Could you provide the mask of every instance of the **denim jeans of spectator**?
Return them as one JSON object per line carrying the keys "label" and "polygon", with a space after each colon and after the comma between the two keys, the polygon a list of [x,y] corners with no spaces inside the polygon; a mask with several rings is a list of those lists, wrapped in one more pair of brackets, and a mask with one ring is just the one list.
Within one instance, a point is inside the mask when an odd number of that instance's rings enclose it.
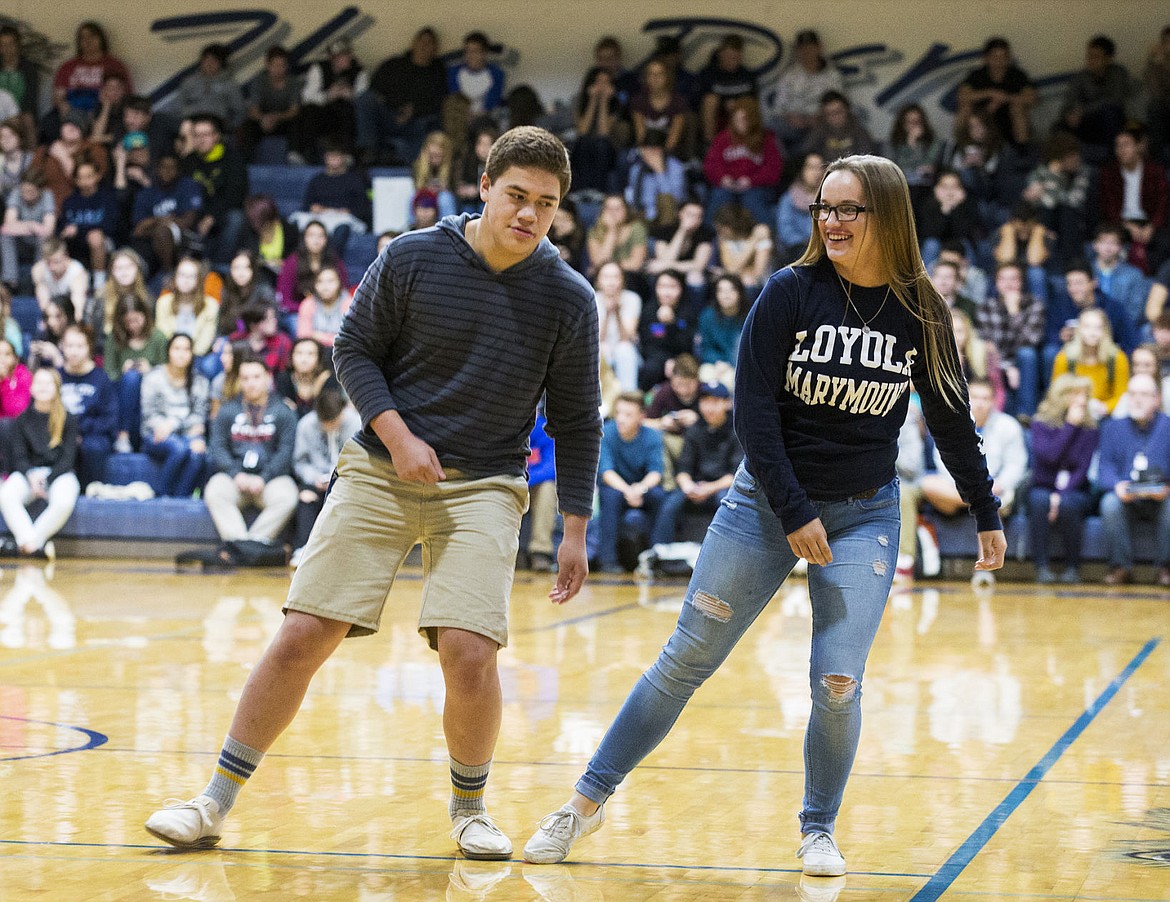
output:
{"label": "denim jeans of spectator", "polygon": [[1150,530],[1150,523],[1154,524],[1155,545],[1154,564],[1160,567],[1170,566],[1170,500],[1160,502],[1143,499],[1127,503],[1122,501],[1116,493],[1111,491],[1104,496],[1101,503],[1101,512],[1110,566],[1131,570],[1135,562],[1133,535],[1135,530]]}
{"label": "denim jeans of spectator", "polygon": [[647,534],[651,544],[673,542],[675,522],[673,518],[668,520],[669,511],[666,506],[667,493],[658,485],[645,493],[642,508],[629,507],[622,492],[605,485],[599,487],[600,497],[600,547],[597,555],[602,566],[612,566],[617,564],[617,542],[622,522]]}
{"label": "denim jeans of spectator", "polygon": [[396,111],[390,108],[374,92],[367,91],[355,97],[356,145],[360,151],[376,152],[385,147],[392,148],[399,164],[410,165],[419,154],[427,134],[441,127],[440,116],[418,116],[410,118],[404,124],[398,121]]}
{"label": "denim jeans of spectator", "polygon": [[[929,237],[922,240],[921,254],[928,271],[939,258],[942,248],[942,241],[934,237]],[[977,260],[977,247],[972,241],[962,240],[968,260]],[[977,302],[982,299],[972,299]]]}
{"label": "denim jeans of spectator", "polygon": [[698,503],[690,502],[682,490],[668,493],[664,506],[663,516],[669,517],[670,521],[676,524],[676,532],[682,516],[687,515],[703,515],[709,519],[716,513],[723,499],[727,494],[728,490],[720,490],[704,501]]}
{"label": "denim jeans of spectator", "polygon": [[155,442],[151,436],[142,436],[142,451],[161,465],[152,486],[157,496],[174,497],[190,497],[196,488],[201,486],[205,478],[206,452],[192,451],[191,440],[185,436],[172,434],[160,442]]}
{"label": "denim jeans of spectator", "polygon": [[240,248],[244,221],[243,211],[236,209],[232,209],[224,212],[215,226],[212,239],[208,247],[208,253],[211,263],[228,267],[232,258]]}
{"label": "denim jeans of spectator", "polygon": [[[767,605],[796,563],[782,526],[755,477],[741,466],[707,533],[675,630],[654,664],[639,679],[575,788],[599,804],[609,797],[625,777],[666,736],[692,694],[716,670]],[[806,782],[801,815],[802,832],[832,832],[859,741],[861,722],[861,690],[867,656],[881,621],[895,572],[899,529],[899,486],[896,478],[869,498],[816,503],[834,559],[828,566],[809,566],[808,581],[813,617],[810,674],[812,707],[804,744]],[[848,688],[831,691],[827,677],[848,677]]]}
{"label": "denim jeans of spectator", "polygon": [[734,191],[720,187],[713,187],[709,190],[706,220],[708,225],[712,224],[716,213],[724,206],[731,203],[738,203],[750,212],[755,222],[771,225],[775,218],[776,195],[774,189],[763,187],[751,187],[742,191]]}
{"label": "denim jeans of spectator", "polygon": [[80,485],[83,491],[91,482],[104,481],[107,463],[113,452],[114,437],[106,434],[82,435],[75,468]]}
{"label": "denim jeans of spectator", "polygon": [[119,432],[125,432],[129,435],[133,448],[139,447],[141,419],[141,393],[142,373],[137,370],[133,370],[123,373],[116,383],[119,399],[119,417],[118,424]]}
{"label": "denim jeans of spectator", "polygon": [[1037,408],[1041,386],[1041,375],[1040,352],[1030,346],[1024,346],[1017,349],[1015,363],[1019,371],[1019,386],[1015,389],[1008,388],[1008,395],[1005,405],[1005,412],[1014,415],[1022,415],[1032,416]]}
{"label": "denim jeans of spectator", "polygon": [[1059,536],[1064,552],[1063,556],[1066,566],[1074,568],[1080,564],[1085,522],[1092,505],[1092,497],[1088,492],[1076,491],[1066,493],[1062,496],[1056,520],[1049,520],[1051,489],[1033,487],[1029,490],[1028,501],[1029,548],[1034,563],[1039,568],[1048,566],[1051,559],[1049,545],[1051,535]]}
{"label": "denim jeans of spectator", "polygon": [[1049,298],[1049,284],[1046,269],[1042,266],[1027,266],[1025,272],[1025,282],[1028,293],[1035,297],[1047,302]]}

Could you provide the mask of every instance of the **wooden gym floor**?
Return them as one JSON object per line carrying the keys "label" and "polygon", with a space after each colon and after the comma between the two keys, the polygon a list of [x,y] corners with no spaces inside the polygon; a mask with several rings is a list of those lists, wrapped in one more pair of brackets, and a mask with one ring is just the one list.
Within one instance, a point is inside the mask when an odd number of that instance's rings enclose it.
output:
{"label": "wooden gym floor", "polygon": [[[1170,690],[1169,595],[1145,586],[1109,591],[1094,585],[1055,590],[1006,582],[977,594],[967,583],[925,583],[892,598],[867,670],[863,739],[837,832],[851,872],[844,880],[801,880],[794,853],[802,778],[802,736],[807,714],[808,599],[802,579],[789,581],[719,673],[701,690],[666,740],[610,802],[606,827],[576,845],[569,865],[553,866],[458,861],[448,834],[446,757],[440,719],[443,691],[437,660],[414,631],[421,585],[418,571],[404,570],[378,636],[347,641],[320,673],[299,716],[246,787],[216,851],[182,854],[164,849],[141,829],[144,818],[168,797],[194,795],[204,786],[249,668],[278,624],[288,575],[281,571],[178,577],[165,566],[69,560],[54,567],[9,566],[0,571],[0,900],[547,900],[557,902],[668,900],[1161,900],[1170,899]],[[552,608],[544,598],[550,578],[520,572],[512,599],[512,645],[501,655],[505,721],[488,790],[489,807],[519,850],[541,816],[561,804],[632,684],[670,634],[685,587],[596,577],[569,607]]]}

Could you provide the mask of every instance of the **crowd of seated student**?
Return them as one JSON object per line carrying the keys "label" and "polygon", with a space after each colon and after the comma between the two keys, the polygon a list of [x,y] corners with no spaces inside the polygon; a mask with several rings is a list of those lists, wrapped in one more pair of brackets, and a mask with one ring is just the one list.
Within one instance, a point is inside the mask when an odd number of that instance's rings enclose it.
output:
{"label": "crowd of seated student", "polygon": [[[37,448],[26,489],[14,481],[0,508],[16,538],[0,549],[12,554],[39,556],[55,554],[50,539],[68,519],[79,494],[104,479],[110,456],[139,449],[158,464],[149,477],[154,495],[185,497],[201,492],[222,539],[275,540],[290,521],[301,497],[299,547],[319,505],[309,504],[308,493],[320,490],[319,479],[298,486],[293,471],[297,420],[316,411],[316,425],[305,437],[330,453],[339,449],[338,430],[353,426],[353,413],[334,408],[347,405],[333,376],[328,352],[352,297],[335,260],[323,246],[324,229],[314,221],[305,228],[305,251],[286,260],[290,296],[296,298],[299,270],[310,287],[301,304],[290,305],[292,336],[280,328],[273,278],[248,250],[234,255],[224,278],[190,255],[180,257],[157,299],[145,279],[146,263],[128,246],[111,251],[108,277],[94,289],[87,270],[57,237],[44,240],[34,278],[44,302],[37,334],[25,337],[10,315],[11,294],[0,285],[0,304],[7,336],[0,351],[0,455],[7,473],[18,473],[28,456],[28,429],[17,424],[40,388],[50,388],[68,414],[69,455]],[[71,473],[76,492],[54,472],[47,482],[38,461],[50,457]],[[252,461],[249,442],[266,446],[273,430],[283,435],[280,446]],[[265,508],[253,526],[239,529],[238,510],[249,505]],[[50,508],[29,526],[24,507],[38,498],[46,498]],[[331,383],[331,395],[322,409],[317,402]],[[41,372],[54,378],[44,386],[36,375]],[[319,447],[313,460],[321,466]]]}
{"label": "crowd of seated student", "polygon": [[[991,382],[991,406],[1030,421],[1048,384],[1065,372],[1089,377],[1091,416],[1129,411],[1127,378],[1143,340],[1142,367],[1155,366],[1158,385],[1170,373],[1170,250],[1167,111],[1170,107],[1170,28],[1164,29],[1143,71],[1149,105],[1137,108],[1131,79],[1106,36],[1091,38],[1050,133],[1033,121],[1036,89],[1002,37],[985,42],[982,62],[958,86],[958,112],[948,135],[915,103],[896,110],[888,140],[878,141],[815,31],[796,34],[792,61],[767,85],[745,65],[743,40],[727,34],[699,73],[684,68],[678,38],[661,36],[645,65],[627,69],[619,41],[602,37],[568,114],[546,113],[532,91],[510,89],[484,33],[469,33],[449,66],[437,31],[421,28],[404,51],[367,70],[348,39],[336,39],[300,73],[282,47],[268,48],[261,71],[242,87],[226,46],[209,44],[172,99],[157,109],[134,91],[133,76],[98,23],[79,25],[73,54],[54,75],[52,107],[36,108],[36,69],[23,58],[19,30],[0,28],[0,100],[11,96],[16,111],[0,124],[0,180],[5,210],[0,232],[0,277],[9,291],[35,294],[44,319],[35,336],[4,328],[21,367],[60,369],[82,442],[77,461],[82,483],[100,479],[105,455],[138,446],[185,474],[214,435],[215,411],[202,432],[146,427],[145,388],[208,381],[209,406],[221,412],[240,388],[239,365],[259,357],[275,391],[304,415],[321,392],[329,350],[354,284],[341,259],[349,233],[370,227],[368,187],[360,162],[411,166],[416,193],[409,216],[417,228],[451,212],[478,210],[478,183],[491,140],[512,123],[536,120],[561,132],[571,149],[575,189],[559,210],[550,236],[564,257],[597,286],[603,355],[617,386],[647,394],[689,375],[693,354],[704,386],[733,386],[736,344],[746,310],[772,270],[799,257],[812,227],[807,211],[826,163],[846,153],[884,152],[904,169],[915,203],[923,253],[937,286],[953,309],[967,376]],[[291,164],[323,162],[296,214],[284,219],[270,197],[249,194],[247,163],[269,136],[283,136]],[[188,494],[191,478],[167,478],[155,490]],[[82,397],[110,397],[117,410],[85,410]],[[667,457],[666,486],[672,486],[675,449]],[[190,344],[191,365],[175,364]]]}
{"label": "crowd of seated student", "polygon": [[[1081,354],[1095,342],[1096,359],[1083,370],[1058,357],[1059,365],[1026,435],[1014,418],[995,410],[993,387],[986,379],[970,378],[969,387],[972,416],[982,436],[990,471],[1007,516],[1024,506],[1029,554],[1040,583],[1079,583],[1086,520],[1100,509],[1106,566],[1105,582],[1114,586],[1134,580],[1136,535],[1153,537],[1154,582],[1162,588],[1170,588],[1170,415],[1170,394],[1170,356],[1151,343],[1134,349],[1134,372],[1108,387],[1120,395],[1106,396],[1104,384],[1109,326],[1102,312],[1090,308],[1066,348]],[[943,517],[959,515],[965,508],[936,453],[933,473],[924,463],[921,415],[909,418],[900,438],[899,473],[903,480],[904,520],[910,531],[900,542],[899,570],[905,580],[911,577],[917,552],[918,505],[925,500]],[[1052,567],[1051,536],[1058,536],[1065,567],[1058,574]],[[1170,333],[1170,318],[1156,331]]]}

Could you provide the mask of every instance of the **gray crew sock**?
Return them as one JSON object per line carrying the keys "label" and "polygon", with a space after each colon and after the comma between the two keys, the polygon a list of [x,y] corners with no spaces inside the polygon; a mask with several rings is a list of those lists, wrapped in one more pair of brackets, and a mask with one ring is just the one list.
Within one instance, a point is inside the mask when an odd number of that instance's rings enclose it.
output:
{"label": "gray crew sock", "polygon": [[215,770],[209,783],[203,794],[213,799],[219,804],[221,813],[225,814],[234,806],[237,795],[263,758],[265,754],[232,739],[229,734],[225,739]]}
{"label": "gray crew sock", "polygon": [[465,765],[450,757],[450,775],[452,786],[452,793],[449,805],[449,814],[453,818],[458,814],[485,813],[484,793],[492,761],[476,766]]}

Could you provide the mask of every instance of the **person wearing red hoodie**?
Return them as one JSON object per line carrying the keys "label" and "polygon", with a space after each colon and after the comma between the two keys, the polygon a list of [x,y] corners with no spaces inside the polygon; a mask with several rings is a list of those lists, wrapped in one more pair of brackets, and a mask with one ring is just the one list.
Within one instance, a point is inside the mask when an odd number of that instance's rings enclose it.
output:
{"label": "person wearing red hoodie", "polygon": [[774,218],[777,190],[783,169],[783,162],[774,134],[763,127],[758,103],[754,98],[746,97],[734,102],[728,126],[716,135],[704,160],[704,173],[711,188],[707,210],[711,216],[726,204],[736,202],[746,208],[757,222],[770,223]]}
{"label": "person wearing red hoodie", "polygon": [[1139,124],[1124,129],[1114,140],[1115,157],[1103,166],[1100,173],[1100,211],[1101,221],[1125,227],[1130,241],[1129,261],[1148,275],[1157,272],[1159,266],[1170,254],[1170,186],[1165,168],[1148,158],[1148,141],[1145,128]]}

